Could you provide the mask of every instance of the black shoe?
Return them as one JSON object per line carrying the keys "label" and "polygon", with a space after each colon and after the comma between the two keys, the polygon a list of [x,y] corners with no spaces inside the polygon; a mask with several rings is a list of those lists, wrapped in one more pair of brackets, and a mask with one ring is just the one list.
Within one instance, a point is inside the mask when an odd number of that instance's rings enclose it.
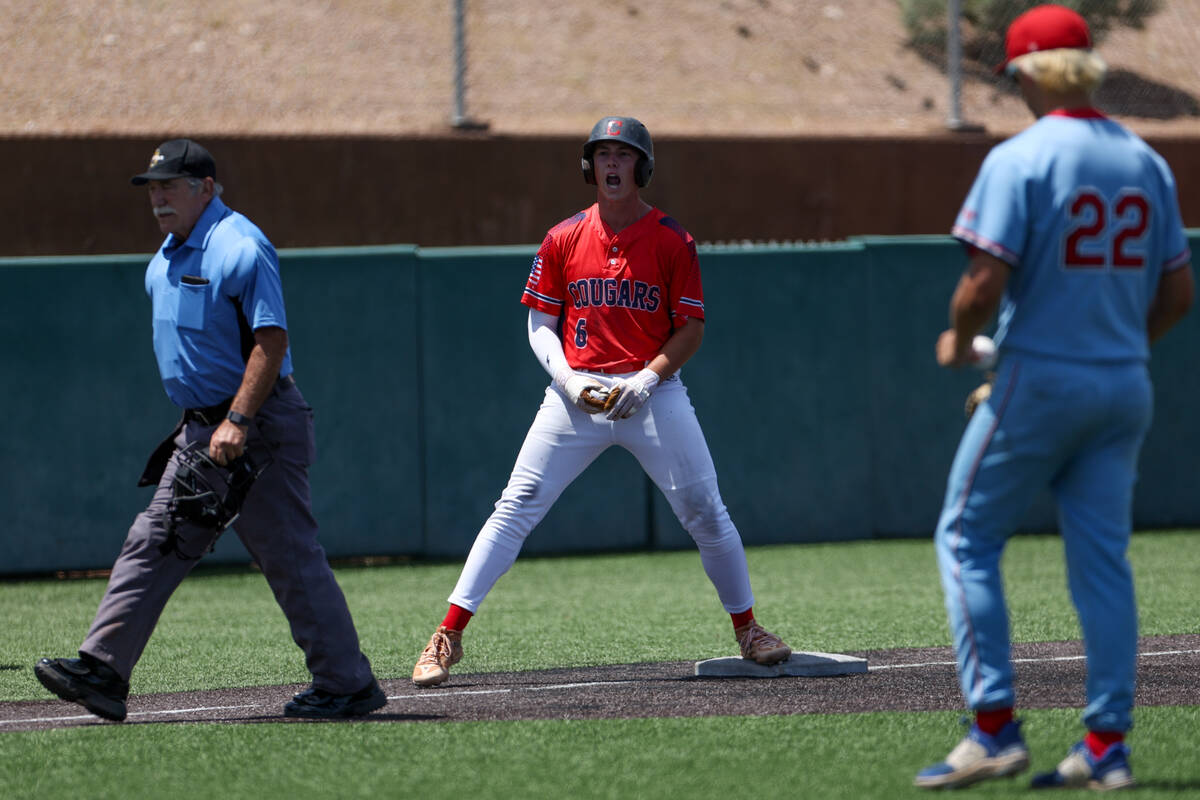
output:
{"label": "black shoe", "polygon": [[83,655],[78,659],[40,659],[34,666],[35,675],[47,689],[62,699],[80,704],[93,713],[103,718],[119,722],[126,718],[126,701],[128,694],[128,682],[120,678],[114,670],[93,657]]}
{"label": "black shoe", "polygon": [[312,687],[295,695],[284,707],[284,715],[288,717],[327,718],[349,717],[365,715],[386,705],[387,698],[376,680],[372,679],[369,685],[356,693],[344,695],[337,695]]}

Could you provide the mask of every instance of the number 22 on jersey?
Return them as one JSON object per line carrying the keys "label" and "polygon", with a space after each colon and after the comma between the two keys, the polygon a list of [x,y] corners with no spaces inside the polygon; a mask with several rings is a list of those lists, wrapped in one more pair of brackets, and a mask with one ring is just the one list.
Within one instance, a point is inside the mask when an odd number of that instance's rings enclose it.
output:
{"label": "number 22 on jersey", "polygon": [[1069,218],[1062,240],[1063,266],[1070,269],[1142,269],[1146,266],[1145,235],[1149,227],[1151,207],[1146,195],[1138,188],[1125,188],[1119,191],[1111,201],[1094,187],[1079,187],[1067,207]]}

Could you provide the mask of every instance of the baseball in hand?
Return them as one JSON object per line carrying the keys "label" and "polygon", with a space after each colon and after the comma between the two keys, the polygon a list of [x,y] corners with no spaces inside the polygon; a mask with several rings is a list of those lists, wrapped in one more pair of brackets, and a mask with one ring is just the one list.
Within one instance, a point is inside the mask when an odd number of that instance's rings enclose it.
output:
{"label": "baseball in hand", "polygon": [[995,343],[990,337],[983,335],[976,335],[972,341],[972,352],[975,358],[973,365],[979,369],[984,370],[991,369],[995,364],[997,360],[997,349]]}

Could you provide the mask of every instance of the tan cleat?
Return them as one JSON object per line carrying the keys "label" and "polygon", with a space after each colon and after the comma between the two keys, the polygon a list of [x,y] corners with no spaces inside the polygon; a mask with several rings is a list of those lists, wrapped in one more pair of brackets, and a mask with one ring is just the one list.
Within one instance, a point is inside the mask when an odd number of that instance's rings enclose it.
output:
{"label": "tan cleat", "polygon": [[445,682],[449,677],[449,667],[458,662],[463,656],[463,649],[461,643],[462,631],[450,629],[443,625],[438,627],[414,667],[412,679],[414,684],[419,687],[430,687]]}
{"label": "tan cleat", "polygon": [[791,654],[791,648],[784,643],[779,637],[765,630],[754,619],[745,625],[735,629],[735,635],[739,644],[742,658],[754,661],[763,665],[772,665],[787,659]]}

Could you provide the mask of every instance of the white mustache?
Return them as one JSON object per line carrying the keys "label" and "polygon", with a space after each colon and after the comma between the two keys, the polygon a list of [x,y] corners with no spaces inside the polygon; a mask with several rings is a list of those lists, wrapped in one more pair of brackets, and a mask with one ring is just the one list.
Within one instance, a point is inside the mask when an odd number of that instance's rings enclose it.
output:
{"label": "white mustache", "polygon": [[177,214],[176,210],[173,207],[169,206],[154,207],[153,212],[156,217],[171,214]]}

